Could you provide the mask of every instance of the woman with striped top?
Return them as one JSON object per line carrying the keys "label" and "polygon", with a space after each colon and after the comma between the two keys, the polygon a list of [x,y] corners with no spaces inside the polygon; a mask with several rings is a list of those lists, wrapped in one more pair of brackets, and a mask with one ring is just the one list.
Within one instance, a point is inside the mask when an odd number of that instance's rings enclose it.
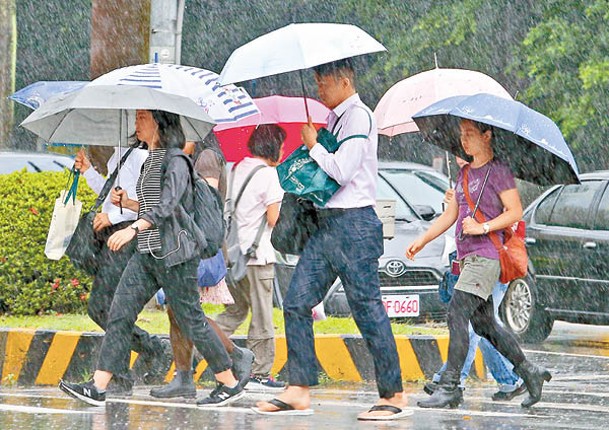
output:
{"label": "woman with striped top", "polygon": [[105,390],[113,375],[128,371],[131,333],[139,313],[159,289],[163,288],[182,332],[192,341],[214,372],[218,386],[209,396],[197,402],[199,406],[224,406],[242,397],[244,392],[231,370],[232,362],[216,333],[211,329],[200,306],[196,278],[200,256],[197,243],[188,228],[194,207],[193,185],[191,179],[189,161],[182,152],[185,140],[178,115],[160,111],[138,110],[136,114],[136,134],[138,139],[147,143],[150,154],[143,166],[136,188],[138,200],[129,199],[124,190],[112,190],[112,202],[139,213],[138,219],[128,227],[113,234],[108,240],[108,247],[116,252],[137,237],[137,251],[130,259],[119,283],[110,311],[107,330],[102,345],[93,379],[83,385],[60,381],[60,388],[66,393],[91,405],[102,406],[105,402]]}

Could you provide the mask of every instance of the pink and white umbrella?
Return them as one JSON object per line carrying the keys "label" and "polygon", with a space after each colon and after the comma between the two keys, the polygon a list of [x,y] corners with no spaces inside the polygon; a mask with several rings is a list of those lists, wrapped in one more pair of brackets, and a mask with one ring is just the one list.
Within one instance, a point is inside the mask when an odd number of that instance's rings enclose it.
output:
{"label": "pink and white umbrella", "polygon": [[[260,113],[243,119],[233,123],[218,124],[212,129],[218,140],[221,148],[227,160],[237,162],[250,154],[247,148],[247,143],[252,133],[257,126],[263,124],[277,124],[285,130],[287,135],[283,148],[283,158],[285,159],[289,154],[302,145],[300,131],[306,120],[305,106],[301,97],[290,97],[278,95],[254,99],[253,100]],[[329,111],[325,106],[315,99],[307,98],[307,105],[314,125],[318,128],[326,125]]]}
{"label": "pink and white umbrella", "polygon": [[460,95],[471,95],[479,93],[486,93],[512,100],[512,98],[505,88],[490,76],[477,71],[462,69],[455,69],[435,68],[409,77],[394,84],[382,97],[374,111],[378,126],[379,133],[390,137],[405,133],[420,131],[411,116],[432,104],[445,98]]}

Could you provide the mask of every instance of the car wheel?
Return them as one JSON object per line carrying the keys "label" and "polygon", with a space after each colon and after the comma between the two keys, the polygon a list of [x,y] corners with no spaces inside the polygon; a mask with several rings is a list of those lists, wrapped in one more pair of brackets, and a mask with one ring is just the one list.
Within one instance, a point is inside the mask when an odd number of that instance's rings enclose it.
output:
{"label": "car wheel", "polygon": [[511,282],[508,288],[500,308],[500,314],[503,321],[507,328],[511,331],[523,342],[535,343],[544,341],[550,334],[554,322],[552,318],[537,302],[537,292],[534,280],[528,273],[526,277],[517,279]]}

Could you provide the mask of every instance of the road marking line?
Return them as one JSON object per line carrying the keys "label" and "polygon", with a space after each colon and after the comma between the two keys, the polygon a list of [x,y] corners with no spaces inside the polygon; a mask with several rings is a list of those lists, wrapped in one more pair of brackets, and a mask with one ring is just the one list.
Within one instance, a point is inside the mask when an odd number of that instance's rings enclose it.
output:
{"label": "road marking line", "polygon": [[523,349],[524,352],[529,353],[542,354],[562,356],[578,357],[591,358],[607,360],[609,360],[609,356],[590,355],[586,354],[582,354],[566,353],[546,351],[533,350],[529,350]]}
{"label": "road marking line", "polygon": [[43,413],[44,414],[89,414],[93,411],[81,410],[76,410],[56,409],[40,407],[32,407],[26,406],[12,405],[0,404],[0,411],[19,412],[24,413],[39,414]]}

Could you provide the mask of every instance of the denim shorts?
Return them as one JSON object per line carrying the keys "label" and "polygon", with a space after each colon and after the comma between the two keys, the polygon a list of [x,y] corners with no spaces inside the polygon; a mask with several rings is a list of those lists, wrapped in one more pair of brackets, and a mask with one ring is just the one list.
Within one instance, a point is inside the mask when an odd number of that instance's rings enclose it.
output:
{"label": "denim shorts", "polygon": [[461,272],[458,280],[455,289],[469,293],[480,297],[486,301],[491,294],[500,276],[500,261],[475,255],[470,255],[460,261],[460,266]]}

